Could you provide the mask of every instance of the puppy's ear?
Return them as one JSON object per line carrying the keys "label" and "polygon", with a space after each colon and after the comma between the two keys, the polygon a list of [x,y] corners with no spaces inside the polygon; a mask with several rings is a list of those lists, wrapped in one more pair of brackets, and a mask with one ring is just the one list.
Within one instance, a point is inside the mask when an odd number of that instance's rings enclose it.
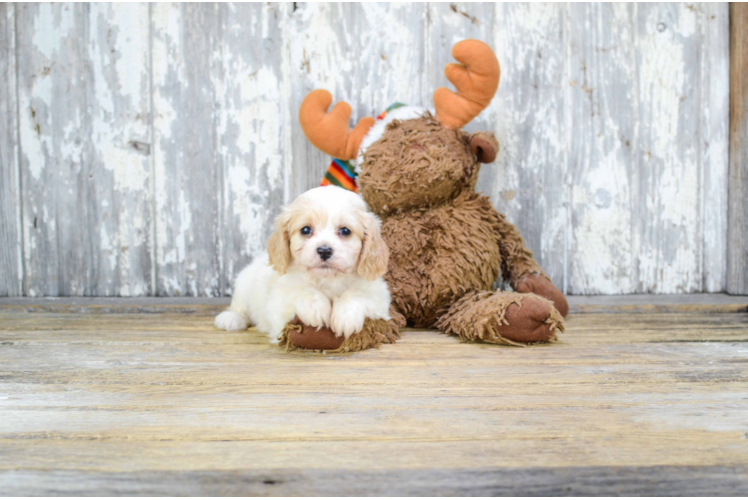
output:
{"label": "puppy's ear", "polygon": [[364,227],[364,237],[357,268],[357,273],[366,279],[372,281],[384,275],[387,270],[389,255],[389,250],[381,235],[381,224],[379,218],[375,215],[369,212],[364,212],[361,216]]}
{"label": "puppy's ear", "polygon": [[275,228],[268,241],[268,247],[269,261],[273,268],[281,275],[285,274],[292,261],[292,255],[290,245],[289,225],[291,220],[291,213],[286,210],[277,217],[275,224]]}

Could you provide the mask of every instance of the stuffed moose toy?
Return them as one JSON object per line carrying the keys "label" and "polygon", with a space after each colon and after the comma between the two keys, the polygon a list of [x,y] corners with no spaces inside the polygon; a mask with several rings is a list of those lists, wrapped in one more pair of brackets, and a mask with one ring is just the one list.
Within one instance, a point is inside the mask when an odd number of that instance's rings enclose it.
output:
{"label": "stuffed moose toy", "polygon": [[[465,40],[454,45],[451,55],[462,64],[447,64],[444,75],[457,88],[457,94],[443,87],[434,92],[435,115],[422,108],[397,104],[375,119],[368,117],[361,119],[353,130],[349,130],[350,106],[342,101],[327,112],[333,98],[326,90],[315,90],[306,96],[298,113],[301,126],[312,145],[335,158],[323,184],[332,183],[358,191],[382,222],[382,236],[389,246],[390,257],[386,279],[392,296],[391,321],[367,321],[363,331],[345,342],[328,330],[317,331],[293,321],[284,332],[285,344],[310,349],[360,350],[398,339],[399,327],[437,328],[467,341],[517,345],[555,341],[556,330],[563,330],[563,318],[568,312],[567,300],[541,269],[516,228],[495,210],[488,198],[475,192],[480,163],[493,163],[499,147],[492,133],[466,133],[460,129],[488,106],[499,85],[500,69],[496,56],[486,44],[476,40]],[[492,289],[500,274],[516,291],[511,292]]]}

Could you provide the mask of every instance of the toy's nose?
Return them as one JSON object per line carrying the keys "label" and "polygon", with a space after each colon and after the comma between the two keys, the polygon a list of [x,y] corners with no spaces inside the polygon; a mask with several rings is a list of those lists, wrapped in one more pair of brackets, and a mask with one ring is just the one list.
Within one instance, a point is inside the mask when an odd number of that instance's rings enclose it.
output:
{"label": "toy's nose", "polygon": [[317,248],[317,252],[321,259],[324,261],[328,260],[332,255],[333,254],[333,250],[329,247],[323,246],[324,247],[319,247]]}

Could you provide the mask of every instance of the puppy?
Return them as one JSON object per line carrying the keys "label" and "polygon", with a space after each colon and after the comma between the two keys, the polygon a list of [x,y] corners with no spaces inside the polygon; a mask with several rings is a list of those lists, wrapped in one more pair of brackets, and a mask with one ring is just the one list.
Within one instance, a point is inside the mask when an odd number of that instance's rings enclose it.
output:
{"label": "puppy", "polygon": [[390,293],[383,277],[387,269],[389,251],[381,236],[379,219],[369,211],[363,199],[353,192],[334,186],[324,186],[307,191],[285,208],[276,220],[274,232],[268,240],[268,252],[258,257],[237,276],[230,308],[216,317],[215,324],[218,328],[231,331],[245,330],[250,324],[268,335],[274,344],[285,325],[296,316],[307,325],[317,327],[328,326],[338,335],[347,337],[362,330],[365,318],[389,320]]}

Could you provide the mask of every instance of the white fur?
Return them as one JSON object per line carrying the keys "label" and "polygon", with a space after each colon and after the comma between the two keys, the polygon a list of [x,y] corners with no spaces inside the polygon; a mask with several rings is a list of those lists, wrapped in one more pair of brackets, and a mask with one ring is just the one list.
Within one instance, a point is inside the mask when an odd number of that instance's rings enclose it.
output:
{"label": "white fur", "polygon": [[[281,213],[279,220],[287,223],[275,231],[288,230],[292,261],[282,275],[270,265],[267,252],[258,257],[237,276],[230,308],[216,317],[215,326],[225,330],[244,330],[251,324],[270,337],[271,342],[276,342],[285,324],[297,315],[301,321],[310,326],[330,326],[336,334],[348,337],[362,329],[365,318],[389,320],[390,295],[385,280],[380,276],[370,282],[356,272],[363,244],[365,221],[379,223],[373,214],[367,213],[365,204],[359,195],[334,186],[326,186],[307,191]],[[322,245],[333,249],[333,256],[324,262],[315,250]],[[305,225],[314,225],[313,234],[303,237],[298,230]],[[351,229],[352,235],[344,238],[339,234],[341,225]]]}

